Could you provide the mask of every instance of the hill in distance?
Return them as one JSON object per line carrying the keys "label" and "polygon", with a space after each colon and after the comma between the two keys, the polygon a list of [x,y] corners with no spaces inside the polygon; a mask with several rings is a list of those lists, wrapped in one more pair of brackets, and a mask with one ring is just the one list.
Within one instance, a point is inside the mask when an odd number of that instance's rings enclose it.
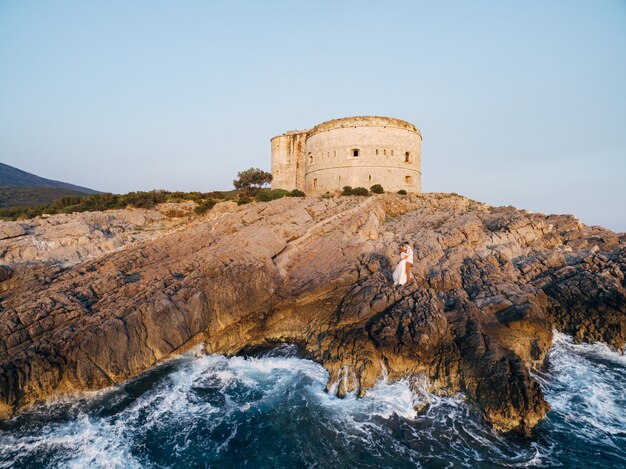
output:
{"label": "hill in distance", "polygon": [[69,196],[81,196],[98,193],[98,191],[64,182],[44,178],[27,172],[0,162],[0,208],[43,205],[49,204],[62,197]]}

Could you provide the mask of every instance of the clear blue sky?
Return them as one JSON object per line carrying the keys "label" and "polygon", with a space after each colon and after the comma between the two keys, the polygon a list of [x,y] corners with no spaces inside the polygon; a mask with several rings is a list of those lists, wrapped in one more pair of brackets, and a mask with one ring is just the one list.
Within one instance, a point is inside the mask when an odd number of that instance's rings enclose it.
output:
{"label": "clear blue sky", "polygon": [[230,188],[237,171],[254,165],[270,170],[270,138],[289,129],[310,127],[325,120],[350,115],[389,115],[416,123],[423,133],[423,190],[456,192],[493,204],[507,204],[548,213],[574,213],[586,222],[626,232],[626,2],[614,0],[563,1],[299,2],[257,1],[0,1],[0,161],[37,174],[106,191],[123,192],[156,188],[205,191]]}

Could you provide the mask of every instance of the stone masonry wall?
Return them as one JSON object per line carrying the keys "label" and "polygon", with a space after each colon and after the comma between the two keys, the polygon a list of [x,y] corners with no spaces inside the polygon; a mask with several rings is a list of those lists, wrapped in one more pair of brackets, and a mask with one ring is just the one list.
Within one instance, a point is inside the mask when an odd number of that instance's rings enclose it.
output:
{"label": "stone masonry wall", "polygon": [[345,186],[370,188],[373,184],[381,184],[386,190],[395,192],[402,189],[415,193],[421,192],[421,133],[411,123],[392,118],[364,116],[332,120],[321,124],[308,131],[292,131],[272,139],[272,160],[273,188],[299,189],[311,196],[340,190]]}
{"label": "stone masonry wall", "polygon": [[305,168],[303,155],[304,151],[305,142],[308,131],[291,131],[271,139],[271,144],[272,164],[271,169],[273,177],[272,188],[279,188],[289,190],[297,189],[304,190]]}

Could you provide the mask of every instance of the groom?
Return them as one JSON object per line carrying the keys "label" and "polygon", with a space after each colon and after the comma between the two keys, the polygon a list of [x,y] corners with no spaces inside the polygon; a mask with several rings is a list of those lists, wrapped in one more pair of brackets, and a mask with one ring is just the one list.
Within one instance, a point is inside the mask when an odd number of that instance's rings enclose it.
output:
{"label": "groom", "polygon": [[406,273],[407,283],[410,283],[412,279],[411,276],[411,272],[410,270],[413,265],[414,260],[413,251],[413,250],[410,245],[406,240],[403,244],[406,249],[406,252],[408,255],[405,268],[406,268]]}

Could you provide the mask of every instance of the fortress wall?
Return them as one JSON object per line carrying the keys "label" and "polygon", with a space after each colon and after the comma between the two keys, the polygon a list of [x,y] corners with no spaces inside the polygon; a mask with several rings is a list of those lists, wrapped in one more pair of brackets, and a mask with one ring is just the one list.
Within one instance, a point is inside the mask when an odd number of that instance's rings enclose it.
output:
{"label": "fortress wall", "polygon": [[[421,192],[421,176],[420,172],[413,169],[400,171],[394,168],[382,168],[379,166],[366,167],[365,166],[351,168],[348,172],[345,167],[328,169],[318,173],[314,172],[307,175],[305,191],[307,195],[319,195],[329,192],[340,191],[345,186],[370,188],[373,184],[381,184],[386,192],[396,192],[403,189],[410,193],[417,193]],[[410,181],[407,183],[407,175]]]}
{"label": "fortress wall", "polygon": [[291,131],[271,139],[271,170],[273,177],[271,187],[274,189],[284,189],[288,190],[297,189],[304,190],[305,169],[303,157],[305,142],[308,131]]}
{"label": "fortress wall", "polygon": [[[409,192],[421,192],[421,135],[415,127],[408,123],[395,119],[362,117],[351,119],[340,119],[321,124],[310,131],[306,141],[304,156],[306,167],[305,192],[312,195],[339,190],[346,186],[370,188],[373,184],[381,184],[386,191],[397,191],[403,189]],[[359,157],[352,154],[355,149],[359,151]],[[409,161],[405,161],[407,152]]]}

